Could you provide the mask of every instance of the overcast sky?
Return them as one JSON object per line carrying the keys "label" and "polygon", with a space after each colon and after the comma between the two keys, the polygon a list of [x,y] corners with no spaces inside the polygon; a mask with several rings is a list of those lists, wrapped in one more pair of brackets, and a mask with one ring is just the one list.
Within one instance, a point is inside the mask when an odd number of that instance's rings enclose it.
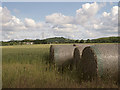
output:
{"label": "overcast sky", "polygon": [[95,2],[91,3],[87,2],[83,3],[84,2],[74,2],[76,3],[70,2],[60,2],[56,3],[52,2],[44,2],[46,3],[38,2],[32,3],[25,2],[21,3],[21,2],[14,3],[16,2],[4,2],[0,8],[0,16],[2,16],[2,38],[3,40],[7,40],[16,39],[14,40],[21,39],[41,39],[53,37],[63,37],[73,39],[88,39],[103,37],[114,36],[118,36],[118,4],[117,2],[111,3],[112,2],[104,3],[99,3]]}

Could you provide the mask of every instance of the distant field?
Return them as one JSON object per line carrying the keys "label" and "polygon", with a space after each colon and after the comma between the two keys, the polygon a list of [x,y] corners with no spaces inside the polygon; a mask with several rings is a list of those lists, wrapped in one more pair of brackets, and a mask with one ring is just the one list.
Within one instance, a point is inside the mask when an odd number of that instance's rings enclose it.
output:
{"label": "distant field", "polygon": [[2,72],[3,88],[95,88],[105,88],[103,87],[116,88],[117,86],[117,85],[107,81],[102,82],[104,81],[96,82],[97,81],[89,82],[79,82],[79,78],[77,78],[74,71],[71,72],[68,70],[62,74],[57,71],[52,65],[51,69],[50,66],[48,62],[49,60],[49,49],[50,45],[48,44],[42,44],[40,45],[22,45],[10,46],[6,46],[2,47],[2,68]]}

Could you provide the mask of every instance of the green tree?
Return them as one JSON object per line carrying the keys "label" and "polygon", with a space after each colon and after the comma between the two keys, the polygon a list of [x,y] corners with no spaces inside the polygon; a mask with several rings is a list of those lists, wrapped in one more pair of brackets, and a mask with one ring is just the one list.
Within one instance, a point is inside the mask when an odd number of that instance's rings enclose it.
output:
{"label": "green tree", "polygon": [[84,43],[84,40],[82,39],[81,38],[80,43]]}
{"label": "green tree", "polygon": [[79,43],[79,40],[75,40],[75,43]]}
{"label": "green tree", "polygon": [[87,38],[86,43],[90,43],[91,42],[89,38],[88,40]]}

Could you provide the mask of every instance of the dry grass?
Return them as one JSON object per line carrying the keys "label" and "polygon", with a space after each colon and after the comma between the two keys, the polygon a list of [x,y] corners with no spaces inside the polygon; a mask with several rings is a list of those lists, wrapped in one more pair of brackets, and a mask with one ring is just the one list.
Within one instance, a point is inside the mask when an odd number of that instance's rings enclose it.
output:
{"label": "dry grass", "polygon": [[59,73],[56,68],[54,68],[52,64],[51,68],[48,62],[49,58],[49,49],[50,45],[24,45],[22,46],[6,46],[1,49],[3,49],[2,56],[3,63],[2,70],[3,88],[92,88],[96,87],[101,88],[107,87],[111,88],[115,88],[118,86],[115,84],[101,81],[98,83],[94,82],[96,81],[91,82],[87,82],[83,81],[84,82],[79,82],[79,79],[75,73],[75,71],[70,72],[67,68],[63,74]]}

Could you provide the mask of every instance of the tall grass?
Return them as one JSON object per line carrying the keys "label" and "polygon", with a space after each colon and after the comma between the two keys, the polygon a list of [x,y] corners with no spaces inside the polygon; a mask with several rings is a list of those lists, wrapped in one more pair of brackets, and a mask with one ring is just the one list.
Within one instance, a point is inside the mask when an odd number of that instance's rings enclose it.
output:
{"label": "tall grass", "polygon": [[3,88],[90,88],[103,87],[101,88],[107,87],[111,87],[116,88],[117,86],[116,84],[105,82],[103,83],[102,81],[98,83],[94,82],[96,81],[90,82],[84,82],[84,80],[81,84],[79,81],[79,78],[77,78],[74,71],[64,70],[66,71],[62,74],[56,70],[58,69],[56,67],[55,69],[53,64],[50,68],[50,64],[48,63],[49,59],[49,49],[50,45],[46,45],[48,44],[44,45],[30,45],[12,46],[6,46],[2,47],[2,74]]}

